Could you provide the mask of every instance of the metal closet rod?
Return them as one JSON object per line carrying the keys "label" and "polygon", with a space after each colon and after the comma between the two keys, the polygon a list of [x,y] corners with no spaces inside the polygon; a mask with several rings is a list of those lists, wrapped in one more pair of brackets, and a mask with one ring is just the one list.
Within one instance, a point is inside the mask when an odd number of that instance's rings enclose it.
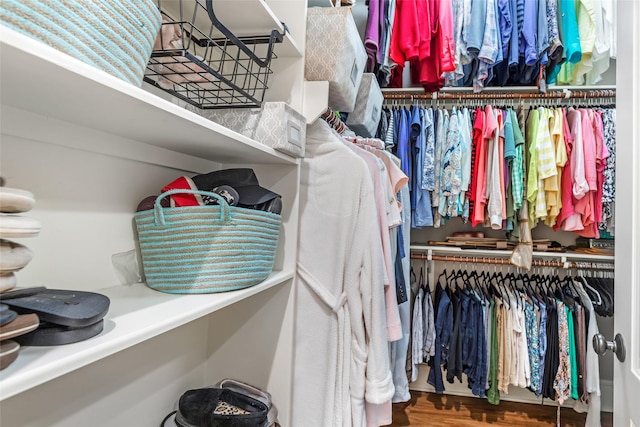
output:
{"label": "metal closet rod", "polygon": [[[416,260],[428,260],[444,262],[465,263],[489,264],[506,265],[513,266],[508,258],[477,257],[475,256],[456,256],[430,255],[422,253],[411,253],[410,258]],[[532,260],[532,266],[541,267],[546,267],[572,269],[585,269],[608,270],[613,270],[614,266],[609,263],[580,262],[544,260]]]}
{"label": "metal closet rod", "polygon": [[433,93],[402,91],[391,91],[387,90],[383,91],[384,100],[439,100],[500,99],[580,99],[603,98],[616,98],[616,89],[590,90],[572,90],[566,89],[553,89],[546,93],[532,92],[495,91],[475,93],[466,91],[444,92],[433,92]]}

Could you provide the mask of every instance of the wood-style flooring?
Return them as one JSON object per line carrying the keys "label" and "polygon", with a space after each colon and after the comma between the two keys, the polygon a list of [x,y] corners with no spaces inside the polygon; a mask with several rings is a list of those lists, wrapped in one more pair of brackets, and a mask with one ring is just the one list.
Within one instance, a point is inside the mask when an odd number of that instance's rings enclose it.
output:
{"label": "wood-style flooring", "polygon": [[[407,426],[418,427],[437,427],[452,426],[461,427],[489,425],[494,426],[524,426],[528,427],[547,426],[555,426],[557,418],[557,408],[553,406],[519,403],[503,401],[498,405],[491,405],[485,399],[411,391],[412,398],[409,402],[393,404],[393,427]],[[560,425],[564,427],[580,427],[584,426],[586,415],[578,413],[569,408],[561,408]],[[611,413],[602,413],[602,427],[613,427],[613,417]]]}

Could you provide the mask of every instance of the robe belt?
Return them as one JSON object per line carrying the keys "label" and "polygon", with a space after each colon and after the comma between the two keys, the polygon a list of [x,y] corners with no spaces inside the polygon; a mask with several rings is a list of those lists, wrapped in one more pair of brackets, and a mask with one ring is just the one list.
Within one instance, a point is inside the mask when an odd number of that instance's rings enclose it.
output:
{"label": "robe belt", "polygon": [[331,308],[333,312],[337,314],[345,304],[347,299],[346,293],[343,291],[337,298],[318,282],[306,268],[299,263],[297,263],[298,272],[301,277],[324,303]]}

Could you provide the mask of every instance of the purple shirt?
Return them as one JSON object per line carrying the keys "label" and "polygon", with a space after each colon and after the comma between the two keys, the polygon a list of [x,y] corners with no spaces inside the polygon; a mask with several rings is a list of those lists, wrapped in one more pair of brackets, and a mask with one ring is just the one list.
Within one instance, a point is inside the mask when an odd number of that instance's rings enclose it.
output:
{"label": "purple shirt", "polygon": [[364,47],[365,47],[368,57],[366,67],[366,71],[370,73],[374,70],[377,60],[377,56],[379,47],[380,31],[380,0],[369,0],[369,11],[365,35]]}

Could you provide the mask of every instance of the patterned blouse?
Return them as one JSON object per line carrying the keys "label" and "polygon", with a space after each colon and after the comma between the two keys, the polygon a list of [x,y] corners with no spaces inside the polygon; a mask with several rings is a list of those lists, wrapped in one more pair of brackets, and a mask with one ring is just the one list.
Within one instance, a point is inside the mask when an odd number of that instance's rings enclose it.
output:
{"label": "patterned blouse", "polygon": [[553,385],[559,404],[563,404],[570,397],[571,377],[571,370],[569,350],[569,338],[567,314],[565,306],[561,301],[556,301],[557,306],[559,342],[559,364],[557,373]]}

